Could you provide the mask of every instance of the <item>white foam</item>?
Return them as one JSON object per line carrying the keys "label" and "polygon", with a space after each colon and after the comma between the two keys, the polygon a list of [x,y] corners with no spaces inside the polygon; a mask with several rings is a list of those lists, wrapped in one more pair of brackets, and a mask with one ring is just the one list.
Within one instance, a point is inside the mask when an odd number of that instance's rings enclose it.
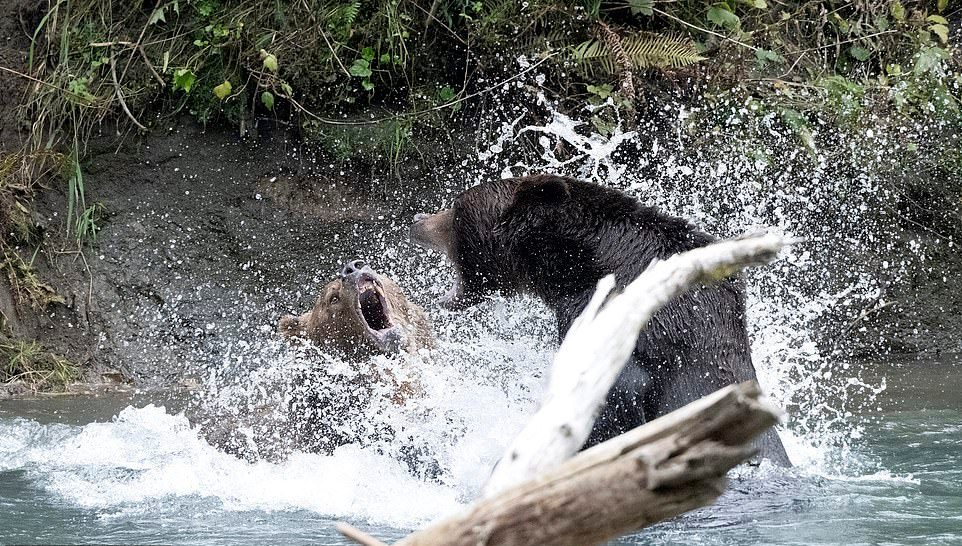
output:
{"label": "white foam", "polygon": [[75,427],[41,424],[26,420],[0,425],[0,438],[29,437],[29,442],[5,441],[0,447],[5,469],[25,469],[40,485],[64,500],[86,508],[129,510],[154,500],[170,497],[196,497],[216,499],[226,510],[309,510],[329,516],[371,520],[399,527],[416,526],[460,507],[457,489],[416,479],[397,460],[354,446],[342,446],[331,455],[295,454],[282,463],[257,462],[251,464],[217,450],[198,437],[183,415],[170,415],[163,407],[149,406],[141,408],[127,407],[111,422]]}

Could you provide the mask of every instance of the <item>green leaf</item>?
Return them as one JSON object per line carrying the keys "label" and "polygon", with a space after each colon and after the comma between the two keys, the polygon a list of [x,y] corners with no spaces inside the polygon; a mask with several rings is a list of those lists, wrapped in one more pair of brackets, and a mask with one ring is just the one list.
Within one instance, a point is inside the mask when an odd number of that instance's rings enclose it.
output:
{"label": "green leaf", "polygon": [[391,62],[391,58],[390,54],[386,53],[383,53],[379,58],[379,62],[382,64],[388,64]]}
{"label": "green leaf", "polygon": [[261,95],[261,101],[268,110],[273,110],[275,100],[273,94],[265,90]]}
{"label": "green leaf", "polygon": [[277,73],[278,67],[278,62],[276,57],[274,54],[268,53],[262,49],[261,52],[263,60],[263,67],[273,73]]}
{"label": "green leaf", "polygon": [[196,79],[196,75],[191,70],[184,68],[174,70],[174,74],[173,87],[175,91],[179,89],[184,91],[189,94]]}
{"label": "green leaf", "polygon": [[764,67],[769,63],[784,63],[786,59],[774,51],[760,48],[755,51],[756,60],[758,61],[759,66]]}
{"label": "green leaf", "polygon": [[374,85],[370,80],[366,79],[365,80],[361,82],[364,89],[368,91],[372,91],[374,89]]}
{"label": "green leaf", "polygon": [[450,102],[455,99],[456,93],[450,86],[445,86],[440,89],[438,93],[438,97],[442,103],[446,103]]}
{"label": "green leaf", "polygon": [[147,25],[154,25],[160,22],[166,23],[165,14],[166,6],[156,8],[151,14],[148,20]]}
{"label": "green leaf", "polygon": [[288,97],[292,97],[293,93],[291,86],[287,83],[285,82],[281,82],[280,85],[282,90],[285,94]]}
{"label": "green leaf", "polygon": [[604,84],[599,86],[591,85],[587,85],[587,91],[603,100],[607,99],[611,94],[613,90],[612,86],[608,84]]}
{"label": "green leaf", "polygon": [[931,15],[926,18],[927,21],[938,24],[947,25],[948,23],[947,19],[941,16],[937,15]]}
{"label": "green leaf", "polygon": [[373,48],[369,47],[364,47],[361,52],[361,58],[369,62],[375,59],[376,54]]}
{"label": "green leaf", "polygon": [[77,98],[81,99],[82,102],[88,103],[95,97],[89,92],[88,83],[90,78],[82,77],[69,81],[67,87],[68,91]]}
{"label": "green leaf", "polygon": [[363,78],[369,78],[372,74],[369,61],[364,59],[356,59],[348,71],[353,76]]}
{"label": "green leaf", "polygon": [[214,2],[210,0],[202,0],[194,4],[197,11],[202,17],[209,17],[213,12],[217,8]]}
{"label": "green leaf", "polygon": [[929,30],[937,35],[940,39],[943,44],[947,44],[948,40],[948,26],[941,24],[930,25]]}
{"label": "green leaf", "polygon": [[740,22],[740,20],[738,16],[734,14],[726,4],[716,4],[708,9],[707,17],[709,21],[718,26],[733,30],[737,28]]}
{"label": "green leaf", "polygon": [[836,24],[840,31],[844,34],[849,34],[851,31],[851,25],[848,20],[842,17],[837,13],[831,13],[830,19]]}
{"label": "green leaf", "polygon": [[937,3],[937,8],[940,13],[944,12],[944,11],[948,5],[948,0],[938,0]]}
{"label": "green leaf", "polygon": [[917,57],[915,66],[913,70],[916,74],[921,75],[927,73],[935,74],[939,71],[942,61],[949,59],[948,52],[944,49],[937,47],[929,47],[921,51]]}
{"label": "green leaf", "polygon": [[851,46],[848,51],[850,55],[858,61],[863,62],[867,60],[871,55],[871,51],[865,48],[857,46]]}
{"label": "green leaf", "polygon": [[890,4],[889,9],[890,13],[896,21],[903,22],[905,19],[905,9],[901,2],[895,1]]}
{"label": "green leaf", "polygon": [[628,4],[632,15],[638,15],[653,16],[654,0],[629,0]]}
{"label": "green leaf", "polygon": [[223,100],[228,97],[231,93],[232,87],[231,83],[226,79],[224,82],[217,86],[213,88],[213,93],[218,99]]}
{"label": "green leaf", "polygon": [[[651,67],[667,68],[691,65],[705,59],[699,53],[695,43],[689,38],[681,36],[643,32],[636,32],[622,37],[622,51],[632,67],[640,69]],[[571,56],[577,63],[596,65],[609,74],[615,74],[620,71],[615,53],[611,51],[606,41],[593,38],[569,49]]]}

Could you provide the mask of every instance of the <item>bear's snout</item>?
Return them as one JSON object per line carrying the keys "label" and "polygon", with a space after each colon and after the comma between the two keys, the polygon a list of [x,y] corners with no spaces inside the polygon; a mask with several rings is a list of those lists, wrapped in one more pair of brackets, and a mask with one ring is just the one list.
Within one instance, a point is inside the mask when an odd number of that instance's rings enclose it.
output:
{"label": "bear's snout", "polygon": [[453,219],[454,215],[452,209],[447,209],[435,214],[417,213],[409,231],[410,240],[418,245],[448,254],[453,241]]}

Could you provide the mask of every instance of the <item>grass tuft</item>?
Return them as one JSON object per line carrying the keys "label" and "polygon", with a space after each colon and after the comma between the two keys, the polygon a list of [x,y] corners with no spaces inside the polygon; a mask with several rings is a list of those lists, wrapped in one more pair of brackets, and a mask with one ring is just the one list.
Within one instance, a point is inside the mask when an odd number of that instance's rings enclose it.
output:
{"label": "grass tuft", "polygon": [[64,390],[68,384],[77,380],[81,377],[80,369],[69,361],[44,349],[42,345],[35,341],[3,339],[0,343],[0,384],[20,383],[35,391],[51,391]]}

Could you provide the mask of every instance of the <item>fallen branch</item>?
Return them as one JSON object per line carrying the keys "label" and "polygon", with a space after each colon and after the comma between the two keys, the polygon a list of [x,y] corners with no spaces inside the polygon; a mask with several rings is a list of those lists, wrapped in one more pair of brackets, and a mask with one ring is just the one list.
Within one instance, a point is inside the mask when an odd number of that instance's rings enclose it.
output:
{"label": "fallen branch", "polygon": [[136,49],[140,54],[150,72],[162,87],[166,86],[166,83],[153,66],[142,46],[128,41],[111,41],[109,42],[92,42],[88,44],[91,47],[101,47],[124,46]]}
{"label": "fallen branch", "polygon": [[502,492],[498,496],[480,501],[463,513],[441,521],[398,542],[396,546],[590,546],[676,516],[710,503],[722,493],[726,484],[725,473],[755,453],[749,441],[778,421],[778,411],[759,401],[760,391],[754,382],[731,386],[616,438],[585,451],[553,471]]}
{"label": "fallen branch", "polygon": [[348,524],[341,522],[336,525],[337,531],[347,538],[352,540],[362,546],[386,546],[386,544],[358,529]]}
{"label": "fallen branch", "polygon": [[124,99],[119,81],[117,76],[115,58],[111,52],[109,59],[112,77],[115,88],[115,94],[122,108],[122,109],[132,122],[138,127],[143,130],[147,130],[148,129],[136,119],[129,109]]}

